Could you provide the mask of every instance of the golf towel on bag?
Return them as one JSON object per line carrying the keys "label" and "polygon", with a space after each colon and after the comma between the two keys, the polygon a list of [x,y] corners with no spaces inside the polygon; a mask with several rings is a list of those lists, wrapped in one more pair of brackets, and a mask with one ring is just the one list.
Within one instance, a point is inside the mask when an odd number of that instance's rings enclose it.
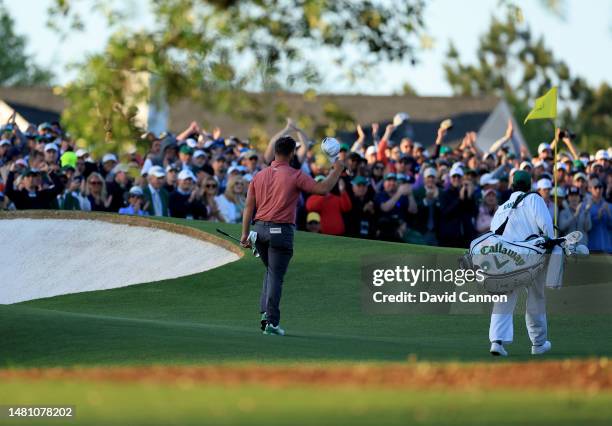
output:
{"label": "golf towel on bag", "polygon": [[543,267],[545,262],[544,256],[547,251],[538,245],[543,243],[543,238],[536,238],[532,240],[517,242],[511,242],[493,232],[487,232],[471,242],[469,251],[466,256],[468,266],[473,269],[481,269],[485,278],[482,284],[487,292],[495,294],[506,294],[519,287],[530,285]]}

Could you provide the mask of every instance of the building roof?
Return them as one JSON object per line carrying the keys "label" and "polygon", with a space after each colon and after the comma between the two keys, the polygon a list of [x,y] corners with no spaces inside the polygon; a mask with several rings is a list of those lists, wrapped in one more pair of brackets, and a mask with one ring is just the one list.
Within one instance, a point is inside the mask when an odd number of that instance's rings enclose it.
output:
{"label": "building roof", "polygon": [[[378,121],[381,125],[381,131],[397,112],[405,112],[410,115],[414,133],[414,139],[428,145],[434,142],[439,122],[450,117],[455,125],[450,136],[462,137],[465,132],[473,130],[478,131],[501,100],[493,96],[473,97],[429,97],[407,96],[333,95],[320,95],[312,98],[299,94],[281,92],[256,94],[260,106],[258,110],[264,121],[242,119],[226,114],[214,113],[208,108],[188,100],[181,100],[170,108],[169,127],[172,132],[179,132],[188,126],[191,121],[195,120],[208,126],[219,126],[226,135],[232,134],[241,137],[248,137],[254,125],[259,125],[268,135],[272,135],[284,126],[284,116],[292,116],[309,115],[317,122],[333,109],[332,104],[336,104],[340,111],[350,114],[357,122],[367,124]],[[0,99],[16,109],[23,117],[32,122],[52,121],[58,118],[65,105],[65,100],[48,87],[0,87]],[[282,106],[283,113],[279,113],[279,102]],[[342,133],[349,136],[353,133]]]}

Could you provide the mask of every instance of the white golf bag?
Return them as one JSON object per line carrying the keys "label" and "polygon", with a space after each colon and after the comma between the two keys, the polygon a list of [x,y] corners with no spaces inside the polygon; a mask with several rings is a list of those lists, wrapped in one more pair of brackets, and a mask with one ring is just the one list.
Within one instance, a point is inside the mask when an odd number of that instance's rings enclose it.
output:
{"label": "white golf bag", "polygon": [[[506,294],[518,288],[532,285],[544,267],[547,267],[545,278],[545,286],[552,288],[561,288],[566,255],[588,254],[588,248],[576,244],[582,239],[582,234],[578,231],[573,232],[563,238],[551,239],[535,235],[524,241],[517,242],[506,240],[503,236],[511,211],[505,221],[495,232],[491,231],[484,234],[472,241],[469,250],[460,261],[460,265],[465,269],[481,270],[485,278],[481,284],[486,292],[493,294]],[[529,193],[525,193],[518,197],[512,207],[514,210]]]}
{"label": "white golf bag", "polygon": [[506,294],[517,288],[527,286],[532,284],[545,265],[545,259],[546,249],[540,246],[545,242],[544,238],[536,238],[530,241],[512,242],[493,232],[488,232],[472,241],[470,245],[470,249],[466,256],[469,260],[470,269],[480,269],[485,277],[481,284],[487,293],[498,294]]}

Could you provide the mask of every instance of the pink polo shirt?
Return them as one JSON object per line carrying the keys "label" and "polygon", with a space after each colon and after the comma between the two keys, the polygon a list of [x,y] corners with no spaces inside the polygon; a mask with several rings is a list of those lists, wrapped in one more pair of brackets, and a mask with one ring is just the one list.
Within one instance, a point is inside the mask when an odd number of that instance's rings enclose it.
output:
{"label": "pink polo shirt", "polygon": [[298,198],[301,191],[311,193],[316,183],[313,178],[299,170],[293,168],[286,162],[281,162],[274,160],[270,166],[257,173],[250,184],[249,191],[255,191],[255,203],[256,209],[255,220],[279,223],[295,223],[296,210]]}

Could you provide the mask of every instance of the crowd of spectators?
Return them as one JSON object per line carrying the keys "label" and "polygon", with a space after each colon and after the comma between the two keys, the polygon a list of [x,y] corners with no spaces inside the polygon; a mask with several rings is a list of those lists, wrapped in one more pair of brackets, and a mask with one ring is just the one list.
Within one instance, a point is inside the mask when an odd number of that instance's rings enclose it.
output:
{"label": "crowd of spectators", "polygon": [[[533,189],[543,197],[562,235],[578,229],[584,233],[584,242],[592,251],[612,253],[612,196],[611,149],[592,152],[577,152],[571,132],[559,131],[552,143],[542,142],[533,158],[525,146],[517,153],[512,151],[513,127],[509,121],[506,133],[484,153],[476,146],[476,133],[470,132],[457,144],[444,143],[453,124],[447,119],[439,127],[435,144],[428,149],[408,137],[392,139],[396,125],[390,124],[383,130],[374,122],[369,139],[359,125],[356,141],[341,141],[340,158],[346,163],[346,170],[338,184],[328,195],[303,195],[296,214],[297,229],[327,234],[452,247],[466,247],[473,238],[488,230],[494,212],[510,195],[509,183],[515,170],[527,170],[533,177]],[[149,148],[143,157],[135,151],[120,158],[112,152],[97,158],[75,144],[58,123],[44,123],[21,130],[14,124],[6,124],[0,131],[0,209],[54,209],[111,212],[129,215],[169,216],[188,219],[240,223],[248,186],[254,175],[272,162],[274,142],[282,136],[293,135],[299,143],[292,166],[301,169],[316,180],[323,179],[327,171],[313,142],[291,119],[286,126],[272,138],[264,151],[260,153],[244,139],[223,136],[217,127],[211,134],[194,122],[178,135],[148,133],[142,136]],[[555,177],[558,182],[555,207],[553,188]],[[557,162],[552,161],[555,144],[558,150]]]}

